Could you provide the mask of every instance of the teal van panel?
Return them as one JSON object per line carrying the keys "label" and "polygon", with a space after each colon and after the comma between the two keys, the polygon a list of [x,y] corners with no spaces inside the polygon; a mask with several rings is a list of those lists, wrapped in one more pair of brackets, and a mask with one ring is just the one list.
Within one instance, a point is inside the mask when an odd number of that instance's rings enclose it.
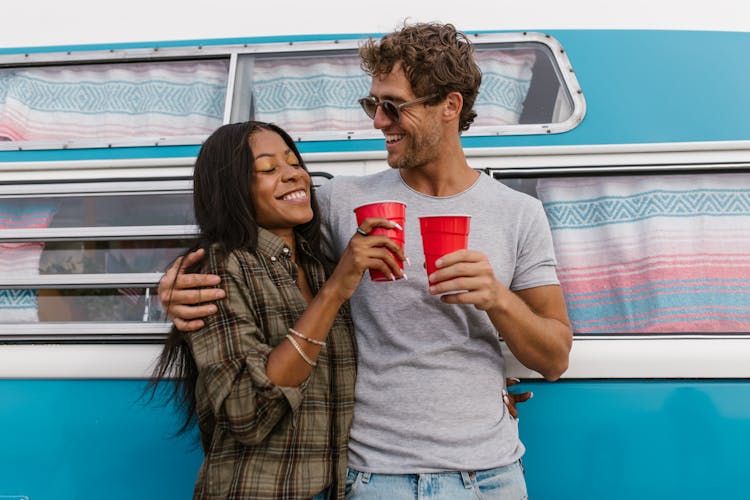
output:
{"label": "teal van panel", "polygon": [[145,499],[182,500],[192,497],[193,486],[202,460],[200,444],[196,433],[175,438],[180,421],[173,409],[156,403],[150,404],[142,395],[145,385],[143,381],[125,380],[0,380],[0,498],[17,496],[37,500],[122,500]]}
{"label": "teal van panel", "polygon": [[587,114],[580,126],[560,136],[561,144],[611,144],[745,140],[750,139],[750,123],[747,119],[747,111],[750,107],[750,66],[746,63],[750,47],[750,33],[687,31],[656,31],[601,30],[550,32],[565,48],[587,102]]}
{"label": "teal van panel", "polygon": [[[99,44],[59,45],[48,46],[0,48],[0,55],[31,54],[54,52],[72,52],[110,50],[120,50],[193,47],[229,45],[279,43],[358,39],[369,36],[369,34],[350,34],[315,34],[285,35],[254,37],[241,37],[183,40],[159,41],[145,41]],[[379,34],[372,34],[372,36],[382,36]]]}
{"label": "teal van panel", "polygon": [[[527,449],[524,460],[530,498],[537,500],[703,499],[708,498],[747,499],[742,481],[750,435],[750,381],[564,381],[554,383],[524,382],[516,390],[533,390],[534,398],[520,406],[520,434]],[[3,444],[0,456],[0,496],[27,496],[32,499],[77,500],[150,498],[189,499],[202,456],[196,435],[173,437],[180,420],[172,410],[142,399],[143,381],[33,380],[1,380],[0,385],[0,440]]]}
{"label": "teal van panel", "polygon": [[195,158],[201,146],[188,145],[183,146],[136,147],[118,148],[96,148],[53,150],[0,151],[0,164],[4,162],[28,162],[106,160],[137,159],[186,158]]}
{"label": "teal van panel", "polygon": [[519,406],[521,439],[528,449],[523,459],[530,498],[534,500],[660,500],[669,499],[692,500],[719,499],[726,500],[750,498],[746,481],[747,451],[750,446],[750,380],[687,380],[569,381],[563,380],[554,383],[525,382],[513,388],[513,392],[532,390],[535,397]]}

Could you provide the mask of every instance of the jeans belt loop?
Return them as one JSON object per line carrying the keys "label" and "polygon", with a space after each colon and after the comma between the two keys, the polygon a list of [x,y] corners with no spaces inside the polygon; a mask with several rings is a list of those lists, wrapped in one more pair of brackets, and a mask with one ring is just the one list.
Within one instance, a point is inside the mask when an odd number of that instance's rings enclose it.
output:
{"label": "jeans belt loop", "polygon": [[472,487],[472,474],[468,472],[464,471],[460,473],[463,484],[466,489],[471,489]]}
{"label": "jeans belt loop", "polygon": [[371,472],[363,472],[362,475],[362,483],[365,484],[369,482],[371,478]]}

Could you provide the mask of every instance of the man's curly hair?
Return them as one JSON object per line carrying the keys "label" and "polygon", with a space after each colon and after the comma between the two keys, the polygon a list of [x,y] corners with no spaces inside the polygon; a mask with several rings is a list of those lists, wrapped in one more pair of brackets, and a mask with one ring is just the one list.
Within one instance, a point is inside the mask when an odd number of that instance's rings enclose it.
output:
{"label": "man's curly hair", "polygon": [[451,24],[427,23],[420,23],[411,25],[405,25],[399,30],[383,36],[380,40],[368,39],[359,48],[362,69],[371,76],[389,75],[396,63],[400,62],[414,93],[418,97],[434,94],[439,96],[427,102],[434,104],[445,98],[449,92],[460,92],[463,97],[463,105],[459,122],[459,131],[467,131],[477,115],[473,108],[482,78],[481,72],[474,58],[473,47],[466,35],[460,32]]}

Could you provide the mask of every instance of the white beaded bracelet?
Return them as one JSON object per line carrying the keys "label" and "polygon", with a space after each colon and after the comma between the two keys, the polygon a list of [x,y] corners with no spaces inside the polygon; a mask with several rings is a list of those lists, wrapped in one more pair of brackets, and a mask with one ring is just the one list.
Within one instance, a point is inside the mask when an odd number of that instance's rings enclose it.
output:
{"label": "white beaded bracelet", "polygon": [[297,342],[292,335],[287,334],[286,337],[290,342],[295,349],[305,362],[312,367],[314,367],[318,364],[310,358],[303,350]]}
{"label": "white beaded bracelet", "polygon": [[324,347],[326,346],[326,342],[310,338],[301,333],[293,328],[290,327],[288,330],[289,332],[297,337],[315,345],[322,346],[320,347]]}

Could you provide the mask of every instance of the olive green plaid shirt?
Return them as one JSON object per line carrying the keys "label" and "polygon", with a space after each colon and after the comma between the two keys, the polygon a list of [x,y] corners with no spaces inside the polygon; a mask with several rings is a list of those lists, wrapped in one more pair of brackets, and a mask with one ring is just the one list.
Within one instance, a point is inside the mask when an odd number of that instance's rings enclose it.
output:
{"label": "olive green plaid shirt", "polygon": [[[299,387],[278,387],[269,380],[266,373],[267,358],[272,349],[284,340],[288,330],[305,311],[307,304],[297,284],[297,269],[283,240],[261,228],[256,252],[237,250],[225,258],[211,247],[202,270],[221,276],[226,298],[218,302],[218,313],[207,318],[205,327],[187,337],[199,370],[196,394],[198,420],[205,457],[199,473],[194,493],[196,499],[308,499],[330,485],[332,498],[342,498],[345,484],[347,441],[353,410],[356,357],[348,304],[339,312],[310,377]],[[325,281],[325,269],[312,255],[301,237],[297,235],[300,259],[313,293],[317,293]]]}

